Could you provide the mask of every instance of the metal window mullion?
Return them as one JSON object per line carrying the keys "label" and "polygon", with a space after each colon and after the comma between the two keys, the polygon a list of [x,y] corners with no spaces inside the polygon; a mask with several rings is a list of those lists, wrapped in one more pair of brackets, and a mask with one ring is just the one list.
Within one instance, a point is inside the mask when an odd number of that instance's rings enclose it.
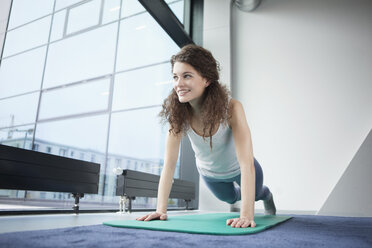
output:
{"label": "metal window mullion", "polygon": [[184,24],[184,28],[187,34],[191,36],[191,4],[191,0],[184,0],[184,9],[183,13],[184,17],[183,16]]}
{"label": "metal window mullion", "polygon": [[37,18],[28,22],[22,24],[11,29],[7,30],[7,32],[10,32],[23,27],[34,22],[38,21],[51,15],[53,15],[53,13],[49,14],[47,14],[43,16]]}
{"label": "metal window mullion", "polygon": [[164,61],[163,61],[150,64],[140,66],[131,68],[130,69],[126,69],[119,71],[116,72],[116,74],[120,74],[121,73],[133,71],[146,68],[154,66],[163,64],[170,63],[170,61],[168,60]]}
{"label": "metal window mullion", "polygon": [[73,82],[50,87],[51,88],[46,88],[42,89],[42,92],[52,91],[58,89],[63,88],[80,85],[92,82],[101,80],[107,78],[108,78],[112,76],[112,74],[106,74],[104,75],[92,78],[90,78]]}
{"label": "metal window mullion", "polygon": [[[106,78],[115,76],[115,75],[127,72],[133,71],[150,67],[169,63],[168,59],[167,61],[164,61],[156,63],[149,64],[142,66],[132,68],[119,71],[115,71],[115,74],[107,74],[100,76],[81,80],[73,82],[50,87],[49,88],[45,88],[40,91],[45,92],[57,89],[83,84],[89,82],[100,80]],[[1,98],[0,97],[0,101],[15,97],[21,96],[38,92],[41,90],[32,90],[34,91],[30,91],[14,95],[8,96]]]}
{"label": "metal window mullion", "polygon": [[11,2],[9,8],[7,23],[6,28],[5,26],[4,38],[1,52],[0,57],[0,67],[1,69],[2,57],[4,52],[5,44],[7,36],[7,32],[9,25],[10,18],[11,14],[12,4],[13,4],[13,0],[11,0]]}
{"label": "metal window mullion", "polygon": [[190,36],[186,32],[183,25],[171,10],[167,4],[162,0],[155,1],[153,0],[138,0],[155,20],[163,29],[178,46],[181,47],[187,44],[194,43]]}
{"label": "metal window mullion", "polygon": [[74,5],[70,6],[66,11],[65,23],[64,25],[63,36],[61,39],[69,38],[69,37],[77,35],[82,33],[87,32],[100,27],[102,26],[103,10],[104,3],[103,0],[99,0],[101,1],[101,5],[100,10],[98,23],[94,25],[90,26],[74,32],[70,33],[67,34],[67,26],[69,22],[68,17],[69,19],[70,11],[70,10],[79,6],[80,5],[86,4],[86,3],[94,1],[95,0],[88,0],[81,3]]}
{"label": "metal window mullion", "polygon": [[39,45],[35,47],[24,50],[20,52],[18,52],[14,54],[13,54],[1,59],[2,60],[6,59],[20,55],[24,53],[26,53],[30,51],[35,50],[44,46],[48,45],[46,42],[45,44]]}
{"label": "metal window mullion", "polygon": [[47,62],[48,54],[50,43],[51,36],[53,24],[55,13],[54,13],[56,5],[56,0],[54,0],[53,11],[52,17],[51,19],[47,45],[45,55],[44,65],[42,75],[41,83],[39,93],[40,91],[39,95],[37,111],[35,120],[33,136],[32,137],[32,147],[34,144],[36,131],[39,115],[41,103],[42,95],[43,84],[45,79],[45,74]]}
{"label": "metal window mullion", "polygon": [[106,142],[105,159],[103,176],[102,185],[103,183],[102,190],[102,203],[104,199],[105,186],[106,178],[106,172],[108,165],[108,153],[110,137],[110,131],[112,112],[113,97],[114,83],[116,72],[116,68],[118,49],[119,43],[121,16],[121,12],[122,4],[123,0],[120,0],[120,7],[119,18],[117,26],[117,33],[115,49],[115,54],[113,67],[112,74],[110,82],[109,96],[108,111],[108,120],[107,133]]}
{"label": "metal window mullion", "polygon": [[35,90],[27,92],[14,95],[8,96],[1,98],[0,97],[0,101],[6,100],[8,99],[17,97],[26,95],[36,93],[40,91],[38,90]]}
{"label": "metal window mullion", "polygon": [[66,9],[65,20],[64,24],[62,38],[60,39],[64,39],[66,35],[68,22],[69,14],[70,9],[72,8],[68,7]]}
{"label": "metal window mullion", "polygon": [[101,26],[102,25],[103,17],[104,8],[105,0],[100,0],[101,2],[100,14],[98,24],[98,26]]}
{"label": "metal window mullion", "polygon": [[76,114],[64,115],[57,117],[53,117],[44,119],[40,119],[39,118],[38,123],[42,123],[56,121],[72,119],[77,118],[87,117],[92,116],[96,116],[104,114],[108,112],[107,109],[100,109],[102,110],[97,110],[89,112],[83,112]]}
{"label": "metal window mullion", "polygon": [[10,126],[0,127],[0,131],[7,129],[20,127],[25,126],[27,126],[34,125],[33,121],[32,123],[28,123],[20,124],[12,126]]}
{"label": "metal window mullion", "polygon": [[138,110],[148,109],[153,108],[160,107],[163,105],[161,104],[157,104],[155,105],[151,105],[140,107],[131,108],[123,109],[112,111],[112,113],[117,113],[126,112]]}
{"label": "metal window mullion", "polygon": [[[97,25],[81,30],[75,32],[70,34],[65,34],[67,30],[67,25],[66,21],[68,18],[67,12],[66,10],[65,23],[63,28],[64,30],[63,31],[62,38],[49,42],[49,44],[53,44],[61,41],[67,38],[71,38],[72,37],[80,34],[86,32],[90,31],[98,27],[102,27],[110,25],[116,22],[119,22],[126,19],[142,14],[146,13],[146,11],[141,12],[122,18],[121,17],[117,20],[112,21],[101,25]],[[47,43],[41,45],[39,45],[35,47],[24,50],[8,56],[4,58],[1,58],[1,60],[10,58],[36,49],[47,45]],[[56,13],[59,11],[55,12]],[[5,46],[5,41],[4,44]]]}
{"label": "metal window mullion", "polygon": [[[69,6],[62,8],[57,11],[56,12],[54,8],[53,11],[51,14],[47,14],[43,16],[37,18],[22,24],[11,29],[10,29],[6,31],[11,31],[15,30],[24,26],[32,23],[46,17],[68,9],[85,3],[92,0],[84,0],[86,1],[79,2]],[[11,0],[12,2],[14,1],[12,0]]]}

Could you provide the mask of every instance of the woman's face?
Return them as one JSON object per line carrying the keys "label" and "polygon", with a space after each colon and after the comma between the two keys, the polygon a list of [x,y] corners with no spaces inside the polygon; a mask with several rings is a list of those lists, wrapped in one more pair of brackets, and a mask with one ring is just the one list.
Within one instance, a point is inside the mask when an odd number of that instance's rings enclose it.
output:
{"label": "woman's face", "polygon": [[176,92],[181,103],[190,102],[191,104],[194,102],[196,103],[203,94],[206,88],[209,84],[206,78],[202,77],[192,66],[186,63],[176,62],[173,67],[173,87]]}

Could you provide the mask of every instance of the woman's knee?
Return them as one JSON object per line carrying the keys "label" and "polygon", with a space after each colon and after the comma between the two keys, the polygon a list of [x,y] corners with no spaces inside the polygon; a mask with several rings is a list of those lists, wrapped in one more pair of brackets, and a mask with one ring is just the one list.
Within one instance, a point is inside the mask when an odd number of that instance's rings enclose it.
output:
{"label": "woman's knee", "polygon": [[228,196],[230,197],[222,197],[216,196],[218,199],[222,201],[230,204],[234,204],[237,200],[237,197],[233,197],[235,198]]}
{"label": "woman's knee", "polygon": [[216,197],[220,200],[227,203],[232,204],[236,202],[239,198],[240,191],[235,188],[232,192],[222,192],[224,193],[218,192],[213,192]]}

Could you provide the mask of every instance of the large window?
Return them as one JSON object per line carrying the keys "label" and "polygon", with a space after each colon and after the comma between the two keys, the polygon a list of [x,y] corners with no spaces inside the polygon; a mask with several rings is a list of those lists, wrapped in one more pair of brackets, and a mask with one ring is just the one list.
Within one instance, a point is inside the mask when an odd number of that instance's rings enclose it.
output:
{"label": "large window", "polygon": [[[99,195],[86,195],[81,202],[81,208],[117,207],[119,199],[115,196],[116,178],[112,170],[117,167],[159,174],[163,165],[164,145],[167,127],[161,125],[158,116],[162,102],[171,90],[171,70],[169,62],[170,56],[178,51],[178,47],[168,35],[137,0],[38,0],[34,1],[22,0],[13,0],[0,69],[0,143],[6,145],[83,160],[101,163]],[[0,204],[20,204],[41,207],[65,208],[71,206],[72,198],[68,193],[7,190],[0,190]],[[166,1],[181,23],[183,22],[184,0]],[[134,207],[155,208],[156,199],[138,198],[133,202]],[[175,176],[179,178],[179,162]]]}

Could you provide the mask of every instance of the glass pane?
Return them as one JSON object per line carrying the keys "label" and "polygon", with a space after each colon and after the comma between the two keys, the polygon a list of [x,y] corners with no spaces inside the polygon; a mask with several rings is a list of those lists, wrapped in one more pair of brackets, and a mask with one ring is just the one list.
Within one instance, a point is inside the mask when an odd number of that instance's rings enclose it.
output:
{"label": "glass pane", "polygon": [[34,125],[28,125],[26,126],[19,126],[10,128],[0,129],[0,144],[15,147],[31,150],[32,148],[32,140],[34,128]]}
{"label": "glass pane", "polygon": [[[112,113],[111,122],[108,157],[110,162],[108,163],[106,171],[108,180],[106,180],[105,195],[112,195],[115,193],[116,181],[116,177],[112,170],[117,167],[160,175],[162,169],[165,143],[165,135],[168,127],[160,125],[157,115],[160,111],[160,107],[151,108],[117,113]],[[134,208],[156,208],[156,198],[137,197],[133,204]],[[176,167],[175,179],[179,177],[179,161]],[[171,207],[178,202],[170,198]]]}
{"label": "glass pane", "polygon": [[103,17],[102,24],[104,24],[108,23],[112,21],[118,20],[120,12],[120,0],[111,0],[107,1],[107,0],[104,2]]}
{"label": "glass pane", "polygon": [[44,82],[44,88],[46,88],[96,77],[103,75],[112,73],[114,65],[115,49],[117,30],[117,23],[112,24],[59,41],[50,45],[49,50]]}
{"label": "glass pane", "polygon": [[[75,118],[56,121],[39,123],[36,128],[35,143],[41,144],[39,151],[67,157],[77,158],[82,160],[95,162],[103,164],[106,144],[108,116],[106,115],[98,115],[98,116]],[[46,146],[52,146],[52,150],[48,152]],[[71,151],[75,151],[72,155]],[[79,153],[84,152],[84,155]]]}
{"label": "glass pane", "polygon": [[45,119],[69,115],[78,114],[102,110],[106,110],[108,107],[108,98],[109,94],[110,78],[106,78],[106,79],[89,82],[55,89],[46,91],[42,93],[42,98],[40,110],[39,119]]}
{"label": "glass pane", "polygon": [[65,23],[66,14],[66,10],[62,10],[54,14],[54,18],[53,20],[51,36],[50,40],[51,42],[59,39],[63,38],[64,27]]}
{"label": "glass pane", "polygon": [[56,0],[56,11],[78,3],[83,1],[85,0]]}
{"label": "glass pane", "polygon": [[26,25],[14,30],[7,33],[6,38],[3,55],[3,58],[19,52],[44,44],[48,43],[49,29],[50,29],[51,15],[46,17],[39,20]]}
{"label": "glass pane", "polygon": [[34,20],[41,17],[52,13],[53,9],[54,1],[50,0],[12,0],[12,6],[8,29],[12,29],[18,26]]}
{"label": "glass pane", "polygon": [[35,122],[38,102],[39,98],[39,93],[34,93],[0,100],[0,127],[9,127],[17,125],[27,124]]}
{"label": "glass pane", "polygon": [[165,61],[169,61],[172,54],[175,54],[179,49],[177,45],[173,41],[151,16],[147,13],[146,13],[128,18],[121,21],[117,65],[116,71],[119,71]]}
{"label": "glass pane", "polygon": [[[99,194],[95,195],[88,194],[84,196],[84,201],[80,202],[83,209],[84,205],[89,207],[89,202],[93,202],[100,203],[102,199],[101,195],[103,190],[103,185],[105,157],[107,134],[108,114],[89,117],[68,119],[57,121],[41,123],[37,125],[35,137],[35,144],[38,148],[38,151],[55,155],[93,162],[101,164]],[[42,195],[36,191],[26,197],[29,199],[53,200],[66,201],[71,206],[70,194],[51,192]]]}
{"label": "glass pane", "polygon": [[170,8],[176,16],[180,21],[182,24],[184,21],[184,0],[178,1],[170,0],[166,0],[166,1]]}
{"label": "glass pane", "polygon": [[69,11],[66,35],[73,33],[86,29],[90,27],[98,25],[99,23],[101,4],[101,0],[94,0],[72,7]]}
{"label": "glass pane", "polygon": [[2,60],[0,70],[0,98],[28,92],[38,90],[40,89],[45,58],[46,48],[45,46],[19,55]]}
{"label": "glass pane", "polygon": [[123,0],[121,12],[121,18],[126,17],[142,12],[146,12],[146,9],[137,1],[139,0]]}
{"label": "glass pane", "polygon": [[153,107],[155,108],[150,108],[131,111],[127,111],[118,113],[113,113],[111,117],[111,121],[109,145],[109,157],[114,156],[114,159],[121,159],[122,161],[121,167],[157,174],[159,175],[163,164],[165,137],[167,127],[161,125],[159,117],[157,116],[160,111],[160,107]]}
{"label": "glass pane", "polygon": [[126,72],[116,75],[115,82],[113,104],[113,110],[141,107],[162,104],[163,100],[167,97],[172,88],[171,71],[171,65],[168,63]]}

